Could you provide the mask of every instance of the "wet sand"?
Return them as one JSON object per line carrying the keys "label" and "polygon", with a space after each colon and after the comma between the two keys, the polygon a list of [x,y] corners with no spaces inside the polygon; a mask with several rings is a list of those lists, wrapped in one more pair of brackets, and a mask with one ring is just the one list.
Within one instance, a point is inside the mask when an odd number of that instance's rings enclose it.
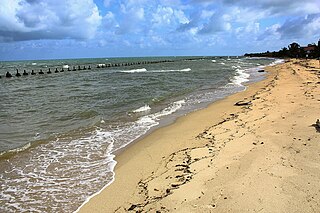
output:
{"label": "wet sand", "polygon": [[320,212],[320,130],[315,127],[316,120],[320,118],[320,70],[318,61],[303,61],[291,60],[283,64],[266,68],[268,75],[266,80],[248,86],[246,91],[235,94],[213,104],[206,108],[180,118],[173,124],[159,129],[128,148],[117,157],[116,176],[115,181],[81,208],[79,212],[220,212]]}

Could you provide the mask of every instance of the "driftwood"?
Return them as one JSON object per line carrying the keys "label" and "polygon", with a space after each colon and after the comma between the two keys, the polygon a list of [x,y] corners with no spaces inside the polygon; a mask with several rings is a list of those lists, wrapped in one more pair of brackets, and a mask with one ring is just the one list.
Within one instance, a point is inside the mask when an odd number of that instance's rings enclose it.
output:
{"label": "driftwood", "polygon": [[243,101],[239,101],[234,104],[236,106],[242,106],[251,105],[252,104],[251,101],[245,101],[241,100]]}

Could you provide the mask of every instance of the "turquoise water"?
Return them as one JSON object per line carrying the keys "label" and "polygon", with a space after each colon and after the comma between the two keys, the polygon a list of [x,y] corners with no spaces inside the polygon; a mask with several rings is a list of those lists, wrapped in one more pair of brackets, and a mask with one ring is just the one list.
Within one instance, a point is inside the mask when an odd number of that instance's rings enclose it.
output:
{"label": "turquoise water", "polygon": [[[262,79],[264,75],[256,70],[274,62],[274,59],[251,59],[239,57],[169,57],[149,58],[120,58],[32,61],[0,62],[0,129],[0,176],[1,188],[0,212],[28,211],[39,212],[73,212],[90,196],[112,181],[114,177],[113,169],[115,165],[114,153],[152,129],[181,115],[203,107],[216,100],[244,89],[243,83]],[[33,69],[38,75],[7,78],[3,77],[8,70],[14,75],[17,68],[22,75],[23,69],[30,73]],[[119,64],[136,63],[129,66],[123,66],[96,68],[98,64]],[[92,68],[88,70],[67,71],[79,65]],[[63,67],[64,72],[54,73],[56,67],[60,72]],[[137,62],[158,62],[162,63],[148,63],[142,64]],[[40,75],[40,68],[46,74]],[[52,73],[47,73],[49,67]]]}

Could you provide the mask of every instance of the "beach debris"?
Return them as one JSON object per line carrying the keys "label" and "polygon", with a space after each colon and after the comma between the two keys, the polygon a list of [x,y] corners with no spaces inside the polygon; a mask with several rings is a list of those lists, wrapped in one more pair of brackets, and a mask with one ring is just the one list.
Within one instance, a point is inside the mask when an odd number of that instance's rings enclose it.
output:
{"label": "beach debris", "polygon": [[315,128],[319,133],[320,131],[320,119],[317,119],[315,123],[316,124],[312,124],[313,128],[314,126]]}
{"label": "beach debris", "polygon": [[264,72],[266,71],[262,69],[257,71],[260,73]]}
{"label": "beach debris", "polygon": [[137,206],[138,205],[132,204],[128,210],[129,211],[130,211],[134,210]]}
{"label": "beach debris", "polygon": [[243,101],[239,101],[234,104],[236,106],[242,106],[251,105],[252,104],[251,101],[247,101],[241,100]]}

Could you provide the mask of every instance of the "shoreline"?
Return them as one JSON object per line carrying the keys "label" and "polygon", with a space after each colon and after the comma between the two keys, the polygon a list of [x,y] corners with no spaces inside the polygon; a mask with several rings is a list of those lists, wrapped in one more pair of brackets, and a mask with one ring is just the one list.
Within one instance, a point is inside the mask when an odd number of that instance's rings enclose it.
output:
{"label": "shoreline", "polygon": [[[116,157],[117,164],[115,170],[117,178],[114,182],[84,204],[79,212],[101,212],[137,210],[151,211],[156,209],[160,211],[184,211],[188,207],[190,202],[195,202],[197,196],[201,198],[208,193],[202,192],[207,190],[200,190],[205,182],[207,185],[210,174],[214,176],[219,171],[216,168],[227,163],[220,160],[222,153],[226,152],[235,140],[225,133],[222,144],[214,137],[222,133],[216,132],[223,126],[228,125],[232,122],[239,121],[240,117],[252,112],[257,107],[265,102],[261,101],[261,96],[277,87],[273,85],[279,80],[279,76],[278,72],[284,67],[296,66],[293,61],[284,64],[266,68],[269,71],[266,79],[249,85],[245,91],[231,95],[210,105],[206,108],[178,118],[173,124],[157,129],[138,142],[134,143]],[[250,150],[254,150],[251,146],[255,147],[259,143],[250,135],[255,144],[244,143],[245,145],[243,152]],[[244,106],[233,106],[236,102],[245,99],[251,101],[252,104]],[[219,205],[213,204],[208,209],[219,211]],[[194,195],[190,195],[188,188],[198,192]],[[174,202],[178,209],[171,208]],[[243,131],[240,127],[235,134]],[[262,146],[266,142],[258,140]],[[180,206],[177,201],[183,201]],[[184,200],[181,200],[181,196],[185,196]],[[191,208],[187,211],[193,211]]]}
{"label": "shoreline", "polygon": [[[264,74],[260,76],[260,80],[254,78],[250,80],[243,82],[242,81],[243,90],[233,93],[217,99],[212,102],[208,103],[204,103],[200,108],[195,108],[192,110],[186,110],[178,116],[177,115],[172,118],[167,118],[164,120],[160,120],[159,124],[155,126],[150,128],[147,132],[128,144],[120,148],[112,153],[110,154],[115,157],[113,157],[114,164],[112,169],[113,173],[113,177],[112,181],[107,184],[101,189],[92,195],[88,197],[85,202],[81,204],[75,212],[79,212],[82,207],[87,203],[94,197],[98,195],[103,191],[115,181],[115,169],[113,169],[117,166],[118,162],[116,160],[117,156],[121,154],[127,149],[129,149],[129,148],[157,130],[174,124],[179,118],[186,116],[188,116],[188,114],[198,112],[196,111],[202,110],[217,102],[218,101],[222,101],[229,96],[239,93],[243,92],[247,89],[249,85],[262,81],[266,79],[268,73],[264,73]],[[280,59],[279,59],[277,60],[276,60],[272,63],[268,65],[259,65],[258,67],[248,68],[256,71],[254,72],[258,72],[258,70],[265,69],[266,67],[270,67],[274,66],[278,64],[284,63],[284,60]]]}

